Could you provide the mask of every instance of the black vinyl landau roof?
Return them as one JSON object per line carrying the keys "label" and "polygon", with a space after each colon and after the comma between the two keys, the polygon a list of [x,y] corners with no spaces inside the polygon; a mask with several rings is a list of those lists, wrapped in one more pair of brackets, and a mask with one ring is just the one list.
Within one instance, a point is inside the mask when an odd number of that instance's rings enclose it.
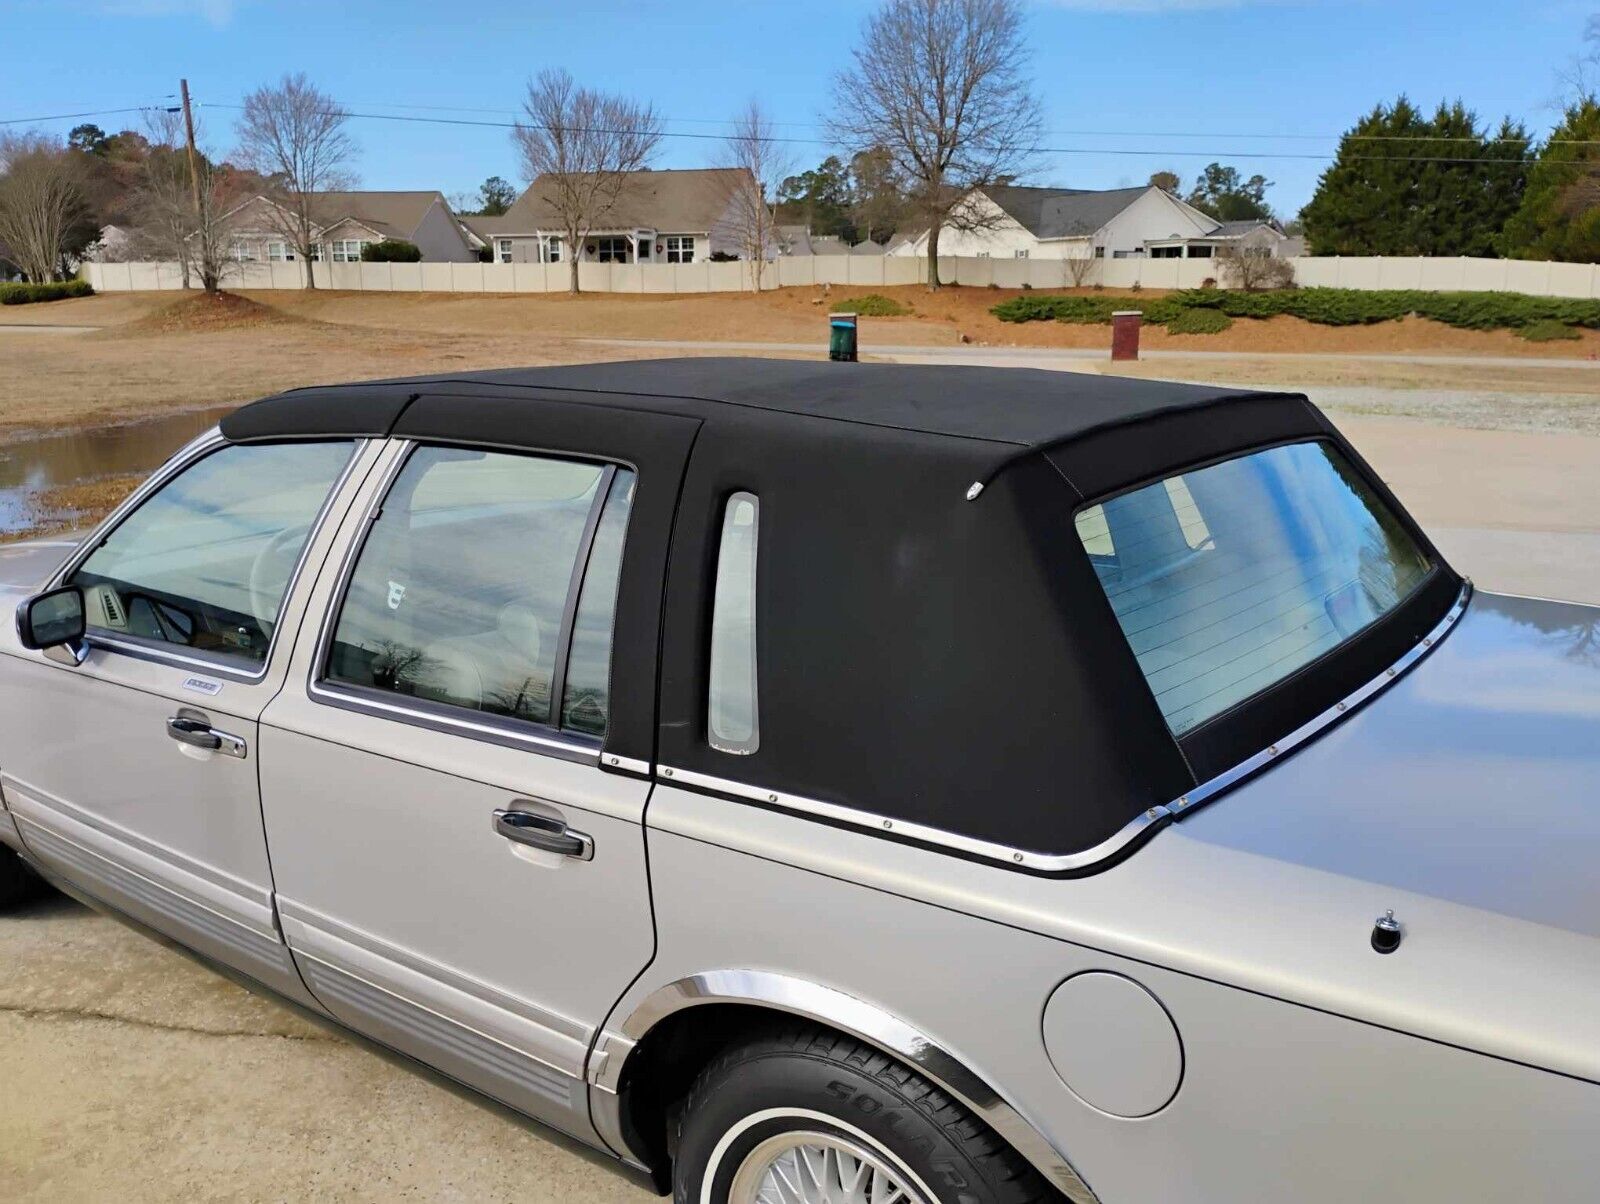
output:
{"label": "black vinyl landau roof", "polygon": [[294,390],[244,407],[222,422],[223,434],[235,441],[340,435],[375,436],[390,434],[411,394],[482,385],[557,391],[596,404],[634,409],[647,400],[668,411],[714,421],[723,407],[734,406],[778,416],[805,416],[852,424],[1012,445],[1020,451],[1061,443],[1101,429],[1245,396],[1279,396],[1303,406],[1300,396],[1251,393],[1226,388],[1033,369],[876,364],[845,364],[742,358],[677,358],[438,375]]}
{"label": "black vinyl landau roof", "polygon": [[[1317,438],[1335,444],[1405,522],[1404,511],[1328,421],[1304,396],[1040,370],[686,358],[480,372],[297,390],[244,407],[221,423],[231,441],[387,435],[524,449],[570,449],[629,460],[641,480],[619,590],[614,673],[660,663],[656,698],[641,680],[616,683],[606,751],[738,785],[753,805],[808,799],[876,818],[868,826],[891,840],[915,826],[1051,860],[1096,858],[1144,815],[1267,748],[1393,664],[1447,612],[1461,584],[1413,526],[1412,533],[1440,566],[1417,596],[1319,663],[1178,740],[1169,731],[1072,524],[1079,507],[1172,474],[1260,448]],[[757,617],[760,747],[735,757],[709,746],[705,720],[710,607],[722,510],[731,493],[748,490],[760,498]]]}

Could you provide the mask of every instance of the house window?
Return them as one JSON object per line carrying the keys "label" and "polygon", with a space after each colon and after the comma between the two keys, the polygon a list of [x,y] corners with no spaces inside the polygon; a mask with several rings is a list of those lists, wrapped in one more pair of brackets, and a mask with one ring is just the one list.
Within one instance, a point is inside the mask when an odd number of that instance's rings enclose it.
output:
{"label": "house window", "polygon": [[370,240],[335,240],[331,242],[332,260],[336,262],[359,262],[362,249],[368,245]]}
{"label": "house window", "polygon": [[695,237],[686,235],[668,235],[665,239],[665,258],[667,263],[690,263],[694,261],[695,255]]}
{"label": "house window", "polygon": [[267,244],[267,258],[269,262],[293,262],[296,257],[292,248],[282,241],[272,241]]}
{"label": "house window", "polygon": [[1150,248],[1149,254],[1152,259],[1172,259],[1182,257],[1183,251],[1182,246],[1161,246]]}
{"label": "house window", "polygon": [[599,263],[630,263],[630,240],[625,236],[602,236],[593,240],[594,256]]}
{"label": "house window", "polygon": [[1101,259],[1105,258],[1105,252],[1106,250],[1104,246],[1096,246],[1094,249],[1094,258]]}
{"label": "house window", "polygon": [[238,262],[250,262],[256,259],[252,246],[248,241],[236,240],[232,243],[230,253],[232,258]]}
{"label": "house window", "polygon": [[1213,258],[1215,249],[1212,245],[1192,245],[1188,247],[1187,258]]}
{"label": "house window", "polygon": [[987,259],[991,257],[991,253],[988,251],[978,251],[976,254],[976,258],[983,259]]}
{"label": "house window", "polygon": [[310,260],[314,262],[319,262],[323,260],[325,256],[324,245],[320,243],[312,243],[310,246]]}
{"label": "house window", "polygon": [[563,243],[559,235],[542,236],[540,240],[541,261],[547,263],[558,263],[562,261]]}
{"label": "house window", "polygon": [[1030,257],[1030,250],[1026,248],[1014,250],[1014,258],[1021,259],[1025,259]]}
{"label": "house window", "polygon": [[503,263],[512,263],[513,242],[509,239],[497,239],[496,244],[496,262]]}

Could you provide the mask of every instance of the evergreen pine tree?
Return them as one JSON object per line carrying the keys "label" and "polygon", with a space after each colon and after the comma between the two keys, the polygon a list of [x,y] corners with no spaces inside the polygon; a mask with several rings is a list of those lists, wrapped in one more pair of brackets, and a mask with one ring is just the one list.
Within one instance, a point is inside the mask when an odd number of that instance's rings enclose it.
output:
{"label": "evergreen pine tree", "polygon": [[1590,94],[1569,107],[1528,173],[1526,188],[1519,208],[1506,227],[1503,242],[1504,253],[1520,258],[1580,262],[1600,262],[1600,100]]}

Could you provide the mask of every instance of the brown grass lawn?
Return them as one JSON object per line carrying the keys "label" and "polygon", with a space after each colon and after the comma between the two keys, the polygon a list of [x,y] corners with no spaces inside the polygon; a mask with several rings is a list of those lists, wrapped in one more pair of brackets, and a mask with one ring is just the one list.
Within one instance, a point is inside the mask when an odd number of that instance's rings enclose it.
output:
{"label": "brown grass lawn", "polygon": [[[762,295],[578,296],[267,292],[212,299],[167,293],[114,294],[1,310],[0,371],[0,441],[46,430],[134,419],[169,409],[204,407],[245,400],[291,386],[433,372],[650,356],[649,348],[618,347],[605,339],[760,342],[824,348],[828,307],[871,290],[835,287],[788,289]],[[1600,334],[1587,331],[1580,341],[1531,345],[1504,332],[1469,332],[1415,319],[1373,327],[1326,328],[1277,317],[1266,322],[1242,321],[1222,335],[1169,337],[1157,327],[1144,334],[1147,349],[1238,352],[1227,361],[1155,361],[1131,369],[1140,374],[1285,384],[1325,383],[1462,387],[1460,368],[1371,364],[1336,358],[1354,352],[1581,358],[1600,355]],[[1108,328],[1050,323],[1004,324],[986,311],[1012,292],[954,287],[935,294],[913,287],[883,290],[914,310],[910,317],[863,320],[863,346],[951,346],[965,341],[981,345],[1107,348]],[[1600,374],[1542,367],[1487,367],[1470,373],[1473,387],[1580,392],[1600,391]],[[92,335],[26,334],[13,329],[30,325],[100,326]],[[1328,360],[1276,362],[1251,356],[1252,352],[1326,352]]]}

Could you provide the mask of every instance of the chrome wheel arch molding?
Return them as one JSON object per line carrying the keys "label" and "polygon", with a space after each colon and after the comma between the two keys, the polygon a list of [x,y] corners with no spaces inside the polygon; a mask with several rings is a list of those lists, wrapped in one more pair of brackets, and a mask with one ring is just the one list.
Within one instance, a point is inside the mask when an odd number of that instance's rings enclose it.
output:
{"label": "chrome wheel arch molding", "polygon": [[659,987],[637,1003],[624,1019],[615,1014],[598,1038],[588,1065],[593,1121],[606,1142],[629,1161],[639,1162],[624,1136],[622,1084],[623,1071],[641,1041],[665,1019],[694,1007],[711,1004],[743,1005],[807,1019],[848,1034],[907,1064],[968,1108],[1014,1148],[1074,1204],[1100,1204],[1096,1196],[1063,1153],[1040,1130],[960,1058],[909,1023],[872,1004],[838,990],[789,975],[764,970],[728,969],[697,973]]}

